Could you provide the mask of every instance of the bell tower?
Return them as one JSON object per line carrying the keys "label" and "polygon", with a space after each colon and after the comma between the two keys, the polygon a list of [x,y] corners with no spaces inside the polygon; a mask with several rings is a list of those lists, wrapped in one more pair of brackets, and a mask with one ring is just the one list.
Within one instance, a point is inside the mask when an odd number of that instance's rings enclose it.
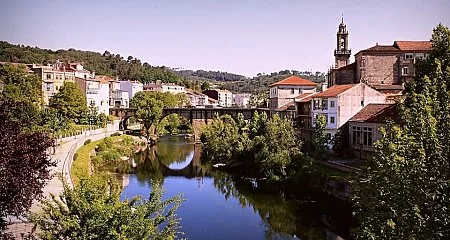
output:
{"label": "bell tower", "polygon": [[335,68],[339,68],[347,65],[351,63],[350,62],[351,51],[348,47],[348,33],[342,16],[342,20],[339,26],[337,34],[337,47],[335,51],[334,50],[335,62]]}

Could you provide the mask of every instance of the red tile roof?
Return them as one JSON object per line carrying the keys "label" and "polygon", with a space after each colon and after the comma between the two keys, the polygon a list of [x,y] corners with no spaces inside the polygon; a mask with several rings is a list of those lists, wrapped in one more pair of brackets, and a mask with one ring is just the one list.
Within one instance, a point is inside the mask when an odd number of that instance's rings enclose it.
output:
{"label": "red tile roof", "polygon": [[99,80],[101,82],[105,83],[113,81],[115,81],[115,80],[105,75],[99,75],[95,76],[95,79]]}
{"label": "red tile roof", "polygon": [[432,49],[432,45],[431,41],[395,41],[394,43],[394,47],[395,46],[402,51],[429,51]]}
{"label": "red tile roof", "polygon": [[305,86],[316,86],[317,84],[311,81],[301,78],[297,76],[292,76],[270,85],[271,86],[284,85],[288,85]]}
{"label": "red tile roof", "polygon": [[387,120],[393,120],[394,122],[398,122],[400,121],[400,117],[399,117],[397,108],[395,104],[369,104],[365,107],[350,119],[349,121],[355,122],[378,123],[386,123]]}
{"label": "red tile roof", "polygon": [[295,105],[295,102],[293,101],[291,102],[290,102],[276,109],[277,110],[285,111],[285,110],[289,109]]}
{"label": "red tile roof", "polygon": [[363,52],[397,52],[400,50],[396,47],[391,45],[378,45],[378,44],[374,46],[367,49],[360,51]]}
{"label": "red tile roof", "polygon": [[335,85],[329,88],[325,91],[317,94],[312,97],[316,98],[322,98],[331,97],[335,97],[344,92],[358,85],[359,84],[348,84],[346,85]]}

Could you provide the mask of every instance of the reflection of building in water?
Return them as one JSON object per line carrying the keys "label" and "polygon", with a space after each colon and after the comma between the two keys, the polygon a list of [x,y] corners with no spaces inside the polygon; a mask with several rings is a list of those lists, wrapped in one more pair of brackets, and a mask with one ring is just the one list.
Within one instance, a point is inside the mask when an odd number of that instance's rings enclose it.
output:
{"label": "reflection of building in water", "polygon": [[130,181],[129,180],[129,175],[127,174],[123,174],[122,177],[122,188],[124,188],[128,186]]}
{"label": "reflection of building in water", "polygon": [[196,177],[198,185],[198,189],[201,189],[205,186],[204,179],[203,177]]}

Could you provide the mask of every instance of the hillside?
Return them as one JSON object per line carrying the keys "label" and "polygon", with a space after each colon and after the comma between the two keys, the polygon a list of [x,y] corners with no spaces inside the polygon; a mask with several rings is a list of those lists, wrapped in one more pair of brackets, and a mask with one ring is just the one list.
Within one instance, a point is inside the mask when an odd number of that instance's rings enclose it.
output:
{"label": "hillside", "polygon": [[241,75],[226,72],[197,70],[198,71],[186,70],[173,70],[170,68],[162,66],[152,66],[146,62],[142,63],[139,59],[129,56],[125,58],[119,54],[114,54],[106,51],[102,54],[97,52],[77,50],[73,49],[63,50],[53,50],[21,45],[14,45],[4,41],[0,41],[0,61],[22,63],[28,64],[33,63],[46,64],[55,62],[58,58],[61,61],[73,61],[82,62],[84,67],[88,70],[95,71],[97,75],[107,75],[111,77],[117,76],[121,79],[136,80],[144,83],[159,80],[167,82],[180,84],[200,92],[202,83],[207,82],[211,85],[215,85],[236,92],[256,92],[267,91],[269,85],[286,77],[293,75],[297,75],[306,79],[317,82],[322,82],[326,79],[324,73],[318,72],[313,73],[308,71],[284,70],[268,74],[259,74],[251,79]]}

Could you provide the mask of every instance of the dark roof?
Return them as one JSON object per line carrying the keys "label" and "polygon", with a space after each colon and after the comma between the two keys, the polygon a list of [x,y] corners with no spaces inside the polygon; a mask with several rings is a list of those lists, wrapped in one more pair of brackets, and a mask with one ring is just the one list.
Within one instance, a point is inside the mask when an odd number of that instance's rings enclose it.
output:
{"label": "dark roof", "polygon": [[349,64],[345,66],[339,68],[339,70],[354,70],[356,66],[356,65],[355,61],[354,63]]}
{"label": "dark roof", "polygon": [[269,86],[284,85],[288,85],[305,86],[316,86],[317,84],[311,81],[301,78],[297,76],[291,76],[287,78],[272,84]]}
{"label": "dark roof", "polygon": [[395,122],[399,122],[400,118],[398,114],[397,106],[394,104],[369,104],[361,110],[348,121],[355,122],[378,123],[386,123],[387,120],[392,120]]}
{"label": "dark roof", "polygon": [[331,97],[335,97],[344,92],[358,85],[359,84],[348,84],[346,85],[335,85],[329,88],[325,91],[317,94],[312,97],[314,98],[322,98]]}
{"label": "dark roof", "polygon": [[374,89],[379,90],[402,90],[404,89],[402,85],[396,85],[382,84],[378,85],[374,84],[376,85],[371,85]]}

